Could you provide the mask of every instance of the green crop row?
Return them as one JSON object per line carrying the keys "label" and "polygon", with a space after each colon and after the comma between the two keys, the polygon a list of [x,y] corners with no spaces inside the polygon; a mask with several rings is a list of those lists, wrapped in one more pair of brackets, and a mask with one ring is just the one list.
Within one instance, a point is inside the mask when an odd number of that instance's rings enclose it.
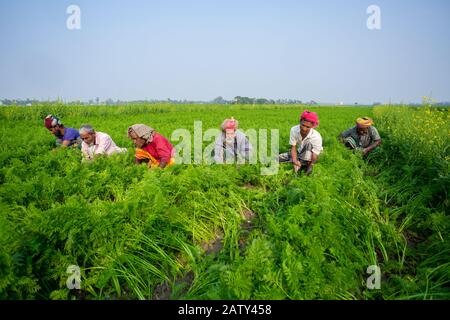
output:
{"label": "green crop row", "polygon": [[[323,137],[324,149],[312,177],[295,176],[290,165],[282,164],[277,175],[261,176],[260,165],[178,165],[162,170],[148,170],[146,165],[134,165],[132,144],[126,135],[127,127],[135,123],[149,124],[167,137],[178,127],[194,131],[194,121],[202,121],[203,128],[218,128],[223,119],[232,116],[239,120],[242,129],[278,128],[280,132],[280,152],[288,150],[289,129],[298,123],[298,116],[305,107],[293,106],[194,106],[164,104],[109,107],[95,107],[52,105],[1,108],[0,181],[0,299],[351,299],[448,299],[450,282],[448,194],[449,184],[448,172],[449,120],[447,109],[418,108],[314,107],[320,118],[318,130]],[[99,159],[92,163],[81,163],[80,150],[64,149],[54,150],[54,138],[43,126],[43,119],[49,112],[60,116],[66,126],[77,128],[84,123],[90,123],[99,131],[108,132],[119,146],[129,147],[129,153]],[[383,140],[380,154],[368,161],[344,148],[336,139],[339,133],[353,125],[355,117],[372,115]],[[70,264],[81,268],[81,290],[69,290],[66,285]],[[367,288],[367,267],[377,265],[381,270],[381,289]]]}

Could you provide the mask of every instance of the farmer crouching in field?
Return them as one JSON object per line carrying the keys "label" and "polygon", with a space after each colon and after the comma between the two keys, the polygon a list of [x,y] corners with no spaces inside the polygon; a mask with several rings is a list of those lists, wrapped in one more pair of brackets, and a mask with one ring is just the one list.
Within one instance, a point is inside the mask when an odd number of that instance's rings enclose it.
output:
{"label": "farmer crouching in field", "polygon": [[373,119],[366,117],[356,119],[356,125],[341,133],[339,138],[342,143],[348,148],[353,150],[357,150],[361,151],[364,156],[375,150],[381,143],[381,138],[377,130],[373,125],[374,124]]}
{"label": "farmer crouching in field", "polygon": [[228,163],[241,163],[249,160],[250,154],[252,151],[252,147],[248,139],[242,131],[238,130],[238,121],[233,118],[229,119],[225,119],[221,125],[222,132],[217,137],[215,141],[214,158],[215,162],[219,164]]}
{"label": "farmer crouching in field", "polygon": [[104,155],[108,156],[115,153],[123,153],[127,152],[127,149],[118,147],[109,135],[105,133],[101,132],[96,132],[92,126],[86,124],[81,126],[79,131],[81,139],[83,140],[81,150],[84,157],[83,161],[90,161],[99,156]]}
{"label": "farmer crouching in field", "polygon": [[322,138],[319,132],[314,129],[319,123],[318,115],[316,113],[305,110],[300,117],[300,124],[291,128],[290,135],[290,142],[291,148],[290,152],[281,154],[279,156],[279,162],[292,162],[296,173],[304,169],[305,171],[305,175],[309,175],[312,173],[313,167],[318,158],[319,155],[323,149],[322,144]]}
{"label": "farmer crouching in field", "polygon": [[162,168],[174,164],[175,149],[167,139],[153,129],[143,124],[136,124],[128,128],[128,136],[137,147],[135,155],[137,163],[147,162],[149,168],[153,168],[157,167]]}
{"label": "farmer crouching in field", "polygon": [[47,129],[56,137],[56,145],[64,147],[76,147],[81,148],[81,139],[78,130],[71,128],[65,127],[62,123],[59,118],[50,114],[44,119],[44,124]]}

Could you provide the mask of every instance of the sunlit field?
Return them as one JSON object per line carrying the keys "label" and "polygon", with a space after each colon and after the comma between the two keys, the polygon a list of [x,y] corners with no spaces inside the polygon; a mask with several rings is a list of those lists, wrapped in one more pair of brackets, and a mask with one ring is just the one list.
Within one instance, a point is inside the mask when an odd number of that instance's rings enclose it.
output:
{"label": "sunlit field", "polygon": [[[450,116],[447,108],[417,107],[315,107],[295,105],[184,105],[68,106],[52,104],[28,107],[0,107],[0,299],[450,299],[449,143]],[[219,127],[224,118],[238,118],[241,130],[279,129],[279,152],[289,151],[289,128],[298,124],[299,114],[306,109],[318,112],[324,150],[311,176],[295,175],[291,164],[280,164],[277,174],[261,175],[262,164],[231,165],[179,164],[160,170],[134,164],[134,147],[127,135],[127,128],[136,123],[148,124],[178,145],[171,137],[176,129],[183,128],[194,134],[194,121],[201,121],[203,131]],[[55,148],[55,139],[43,125],[43,119],[49,112],[60,117],[66,127],[78,128],[88,122],[98,131],[108,133],[119,146],[128,148],[128,153],[97,159],[92,163],[82,163],[80,150]],[[336,137],[362,116],[372,116],[382,139],[381,151],[368,159],[346,149]],[[80,266],[80,289],[69,290],[67,268],[72,265]],[[367,269],[376,265],[381,272],[378,288],[368,285],[375,275]],[[212,141],[203,141],[204,148]]]}

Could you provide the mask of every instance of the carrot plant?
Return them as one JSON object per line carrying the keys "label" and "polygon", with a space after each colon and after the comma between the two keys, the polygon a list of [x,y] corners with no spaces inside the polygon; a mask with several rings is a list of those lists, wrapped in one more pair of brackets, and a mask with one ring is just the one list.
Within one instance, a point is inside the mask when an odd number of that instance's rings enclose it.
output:
{"label": "carrot plant", "polygon": [[[448,163],[448,108],[435,109],[426,102],[422,108],[364,107],[314,107],[320,118],[318,130],[323,138],[324,149],[311,177],[295,176],[290,164],[282,164],[276,175],[260,175],[261,164],[236,166],[232,165],[178,164],[163,170],[150,170],[144,165],[134,165],[134,149],[126,134],[128,126],[137,123],[149,124],[168,138],[175,129],[184,128],[193,132],[195,121],[202,121],[203,129],[218,128],[223,119],[235,116],[243,129],[279,129],[280,152],[289,151],[289,129],[298,123],[298,116],[307,106],[179,105],[69,106],[54,104],[26,107],[1,107],[0,114],[2,143],[0,149],[0,299],[250,299],[449,299],[449,274]],[[130,148],[128,153],[97,159],[91,163],[81,163],[81,151],[74,149],[55,149],[54,138],[43,125],[43,118],[49,113],[58,115],[67,127],[77,128],[83,123],[90,123],[98,130],[108,133],[119,146]],[[336,138],[339,133],[353,125],[356,118],[363,115],[372,116],[383,140],[380,152],[367,160],[345,148]],[[81,294],[67,288],[67,267],[76,264],[81,270]],[[367,267],[375,264],[381,268],[381,289],[367,288]]]}

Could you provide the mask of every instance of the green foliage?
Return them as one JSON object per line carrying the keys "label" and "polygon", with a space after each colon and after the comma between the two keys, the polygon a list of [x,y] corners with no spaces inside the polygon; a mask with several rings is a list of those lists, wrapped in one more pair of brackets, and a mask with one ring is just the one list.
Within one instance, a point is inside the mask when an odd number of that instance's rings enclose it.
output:
{"label": "green foliage", "polygon": [[[81,289],[85,299],[154,299],[164,297],[174,299],[449,299],[449,273],[448,160],[448,110],[418,109],[313,107],[320,115],[320,131],[324,141],[324,150],[311,177],[295,176],[290,165],[282,164],[277,175],[261,176],[259,165],[228,166],[178,165],[162,170],[150,170],[144,165],[134,165],[132,145],[126,135],[127,127],[135,123],[147,123],[168,137],[177,127],[193,131],[195,120],[203,120],[203,130],[218,127],[224,118],[235,116],[243,129],[279,128],[281,153],[289,149],[289,129],[298,123],[298,116],[306,107],[297,105],[256,105],[192,106],[163,104],[98,107],[52,105],[1,108],[0,183],[0,299],[75,299],[73,292],[66,288],[67,266],[78,265],[81,269]],[[49,113],[58,114],[67,127],[77,128],[83,123],[91,123],[97,130],[107,132],[119,146],[129,147],[129,153],[98,159],[92,163],[82,163],[79,149],[55,149],[54,139],[41,121]],[[368,162],[343,147],[336,138],[340,132],[353,125],[355,118],[373,114],[383,140],[380,154]],[[380,265],[382,273],[381,290],[367,290],[367,266]],[[423,131],[414,130],[424,119],[429,122]],[[215,245],[220,249],[210,252],[206,249]]]}

